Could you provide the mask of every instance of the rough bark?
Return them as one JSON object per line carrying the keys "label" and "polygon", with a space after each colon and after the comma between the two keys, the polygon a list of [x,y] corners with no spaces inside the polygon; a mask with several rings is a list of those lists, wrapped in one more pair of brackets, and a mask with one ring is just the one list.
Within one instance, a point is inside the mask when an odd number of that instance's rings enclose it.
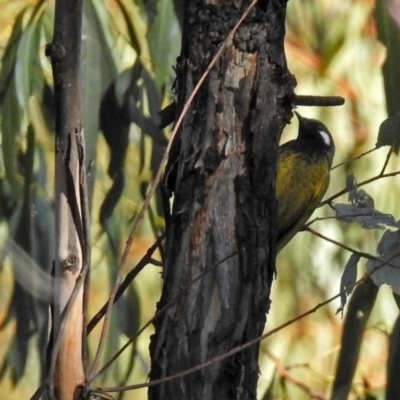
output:
{"label": "rough bark", "polygon": [[[55,265],[55,288],[53,334],[55,339],[59,335],[64,312],[82,269],[84,236],[81,210],[82,200],[82,183],[85,178],[82,173],[83,153],[83,136],[81,119],[81,99],[79,83],[79,67],[81,42],[82,0],[57,0],[55,7],[55,25],[53,41],[46,49],[46,54],[51,57],[53,72],[56,115],[56,139],[55,150],[56,154],[55,173],[55,206],[57,245]],[[83,321],[82,310],[83,286],[81,286],[66,320],[56,361],[54,385],[56,398],[60,400],[72,400],[76,395],[76,387],[84,381],[82,358],[82,337]]]}
{"label": "rough bark", "polygon": [[[291,113],[294,80],[288,71],[283,47],[286,5],[284,0],[259,1],[241,26],[197,95],[191,109],[185,118],[180,134],[174,145],[165,177],[166,187],[174,192],[173,209],[166,222],[167,241],[163,291],[158,310],[173,303],[155,322],[155,331],[150,348],[152,360],[151,380],[160,379],[206,361],[262,334],[269,305],[269,295],[275,267],[276,203],[274,193],[277,151],[280,134]],[[183,39],[182,52],[177,64],[178,110],[182,107],[213,56],[250,2],[246,0],[186,0],[183,4]],[[181,379],[150,388],[149,399],[255,399],[258,374],[258,345],[223,362]]]}

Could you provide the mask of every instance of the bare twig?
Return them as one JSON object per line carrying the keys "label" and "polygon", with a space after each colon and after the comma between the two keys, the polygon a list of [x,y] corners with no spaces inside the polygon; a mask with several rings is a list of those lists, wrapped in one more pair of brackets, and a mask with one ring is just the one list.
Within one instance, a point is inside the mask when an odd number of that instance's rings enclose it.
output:
{"label": "bare twig", "polygon": [[303,382],[293,377],[280,361],[278,358],[268,351],[264,352],[272,359],[275,364],[276,368],[278,372],[282,378],[296,386],[302,390],[307,393],[310,399],[323,400],[329,400],[321,393],[316,392],[312,388],[308,386]]}
{"label": "bare twig", "polygon": [[[400,174],[400,171],[395,171],[395,172],[384,174],[380,174],[359,183],[357,183],[357,186],[360,187],[373,182],[382,178],[386,178],[396,176]],[[321,202],[318,206],[318,208],[322,206],[330,203],[335,199],[348,192],[349,191],[346,187],[338,192],[327,199]]]}
{"label": "bare twig", "polygon": [[376,150],[377,150],[377,147],[375,147],[361,154],[350,159],[348,159],[332,167],[331,170],[333,170],[341,166],[349,163],[362,158],[363,157],[371,153]]}
{"label": "bare twig", "polygon": [[[296,317],[287,321],[281,325],[258,337],[219,356],[213,358],[204,363],[200,364],[176,374],[160,379],[133,385],[121,387],[109,387],[92,389],[93,393],[102,392],[119,392],[144,388],[158,385],[178,379],[179,379],[221,362],[248,348],[257,344],[261,341],[267,338],[307,316],[314,313],[327,304],[338,298],[345,293],[345,289],[343,291],[325,301],[320,303],[311,309]],[[355,283],[358,284],[365,279],[364,277]]]}
{"label": "bare twig", "polygon": [[[309,227],[306,227],[304,230],[308,231],[314,235],[339,247],[354,254],[356,254],[366,259],[382,263],[382,261],[379,257],[371,255],[371,254],[359,251],[335,240],[328,237],[316,231]],[[384,263],[386,264],[384,264],[396,269],[399,269],[399,267],[395,265],[390,263],[391,260],[399,255],[400,255],[400,249],[398,253],[399,254],[397,254],[389,260]]]}
{"label": "bare twig", "polygon": [[379,175],[377,176],[382,176],[384,173],[388,164],[392,154],[393,154],[393,147],[390,147],[389,151],[386,158],[382,169]]}
{"label": "bare twig", "polygon": [[357,253],[368,258],[372,258],[380,263],[374,269],[367,273],[353,284],[338,293],[330,298],[318,304],[314,307],[299,315],[287,321],[279,326],[260,336],[240,346],[238,346],[223,354],[215,357],[205,362],[183,371],[164,378],[144,383],[120,387],[109,387],[92,389],[92,393],[105,392],[119,392],[160,385],[174,380],[179,379],[221,362],[230,357],[256,344],[309,315],[314,313],[323,307],[347,293],[349,289],[353,288],[368,279],[377,271],[386,265],[391,265],[390,262],[400,254],[400,249],[399,252],[395,254],[387,261],[383,261],[378,258],[365,253],[354,251]]}
{"label": "bare twig", "polygon": [[[152,263],[152,256],[155,251],[159,246],[165,235],[163,234],[147,251],[147,252],[138,263],[126,276],[124,280],[118,288],[114,298],[114,303],[117,302],[120,297],[135,278],[143,269],[147,264]],[[101,319],[105,314],[107,309],[108,301],[97,313],[91,320],[88,324],[87,329],[88,336],[94,328]]]}
{"label": "bare twig", "polygon": [[321,96],[301,95],[295,95],[294,103],[298,106],[342,106],[345,102],[345,98],[338,96]]}

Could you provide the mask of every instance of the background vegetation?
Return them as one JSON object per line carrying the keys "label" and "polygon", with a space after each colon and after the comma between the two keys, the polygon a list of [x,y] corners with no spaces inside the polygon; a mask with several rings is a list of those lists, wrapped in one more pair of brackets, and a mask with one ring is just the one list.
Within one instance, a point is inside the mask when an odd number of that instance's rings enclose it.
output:
{"label": "background vegetation", "polygon": [[[179,2],[170,0],[135,1],[129,0],[89,1],[85,3],[82,67],[84,122],[88,159],[93,160],[90,175],[93,248],[93,264],[89,314],[94,315],[107,299],[111,282],[134,217],[138,212],[160,161],[169,134],[158,130],[160,119],[157,112],[171,102],[173,96],[174,64],[180,49]],[[0,158],[0,241],[3,245],[0,278],[0,399],[25,399],[32,395],[41,378],[39,350],[46,331],[46,284],[26,257],[26,252],[47,275],[52,265],[53,240],[52,209],[54,171],[54,113],[52,102],[50,61],[44,56],[45,45],[51,41],[54,3],[45,1],[0,0],[0,44],[1,66],[0,85],[1,151]],[[346,98],[345,106],[338,108],[299,108],[303,115],[321,119],[333,133],[337,148],[336,165],[375,147],[379,125],[386,117],[385,93],[381,71],[386,49],[378,40],[373,0],[349,0],[338,2],[327,0],[291,0],[288,5],[286,50],[290,69],[297,79],[297,94],[340,95]],[[265,340],[261,349],[259,392],[267,399],[307,399],[314,393],[328,396],[332,386],[343,321],[336,312],[340,304],[338,300]],[[272,306],[266,329],[271,329],[311,308],[340,291],[340,277],[350,254],[334,244],[304,231],[278,257],[278,274],[273,286]],[[399,311],[388,287],[382,287],[365,331],[351,398],[366,398],[366,393],[383,399],[385,390],[388,337]],[[161,289],[160,266],[147,265],[117,305],[105,356],[105,361],[153,315]],[[145,380],[149,371],[148,340],[152,332],[151,326],[100,378],[97,384],[139,383]],[[314,229],[337,241],[373,255],[383,231],[362,229],[359,225],[326,219],[311,225]],[[359,183],[381,172],[389,147],[383,147],[366,156],[333,170],[328,197],[345,187],[345,175],[352,171]],[[125,273],[132,269],[163,230],[160,206],[155,199],[132,249]],[[365,188],[375,201],[375,207],[400,219],[397,201],[400,194],[398,177],[377,180]],[[99,334],[98,326],[90,336],[90,351],[94,352]],[[297,128],[295,122],[284,131],[283,142],[293,136]],[[386,172],[399,170],[399,159],[392,156]],[[124,398],[146,398],[146,390],[124,394]],[[334,216],[333,210],[326,206],[318,210],[319,217]],[[23,285],[15,283],[16,274],[24,276]],[[9,244],[8,237],[18,244],[17,250]],[[359,263],[359,276],[365,271],[364,264]],[[273,388],[274,397],[268,397],[268,388]],[[336,199],[346,203],[347,196]]]}

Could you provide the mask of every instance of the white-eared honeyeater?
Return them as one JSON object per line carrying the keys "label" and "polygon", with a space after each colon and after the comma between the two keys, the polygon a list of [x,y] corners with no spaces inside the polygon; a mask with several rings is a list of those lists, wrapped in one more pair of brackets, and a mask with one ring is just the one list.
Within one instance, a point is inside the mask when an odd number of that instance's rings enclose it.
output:
{"label": "white-eared honeyeater", "polygon": [[276,194],[278,205],[278,227],[277,250],[280,251],[304,225],[323,197],[329,185],[330,171],[335,150],[334,142],[330,133],[326,126],[318,120],[305,118],[296,113],[299,123],[298,137],[280,146],[279,151],[277,169]]}

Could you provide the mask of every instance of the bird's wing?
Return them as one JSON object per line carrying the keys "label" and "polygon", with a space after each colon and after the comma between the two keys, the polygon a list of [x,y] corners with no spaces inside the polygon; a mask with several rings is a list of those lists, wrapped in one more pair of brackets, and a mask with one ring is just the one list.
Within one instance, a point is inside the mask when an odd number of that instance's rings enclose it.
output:
{"label": "bird's wing", "polygon": [[293,237],[303,226],[318,205],[326,191],[329,183],[329,167],[316,169],[314,165],[306,163],[296,170],[291,169],[293,165],[299,166],[298,162],[290,162],[289,157],[296,157],[295,153],[289,154],[285,153],[280,156],[287,157],[289,162],[279,163],[278,168],[276,194],[278,202],[278,241],[277,248],[279,252]]}
{"label": "bird's wing", "polygon": [[278,235],[277,246],[278,253],[295,235],[304,225],[316,208],[320,201],[322,196],[320,197],[315,197],[311,198],[307,204],[303,204],[292,213],[294,223],[290,225],[286,225],[284,229],[279,229]]}

